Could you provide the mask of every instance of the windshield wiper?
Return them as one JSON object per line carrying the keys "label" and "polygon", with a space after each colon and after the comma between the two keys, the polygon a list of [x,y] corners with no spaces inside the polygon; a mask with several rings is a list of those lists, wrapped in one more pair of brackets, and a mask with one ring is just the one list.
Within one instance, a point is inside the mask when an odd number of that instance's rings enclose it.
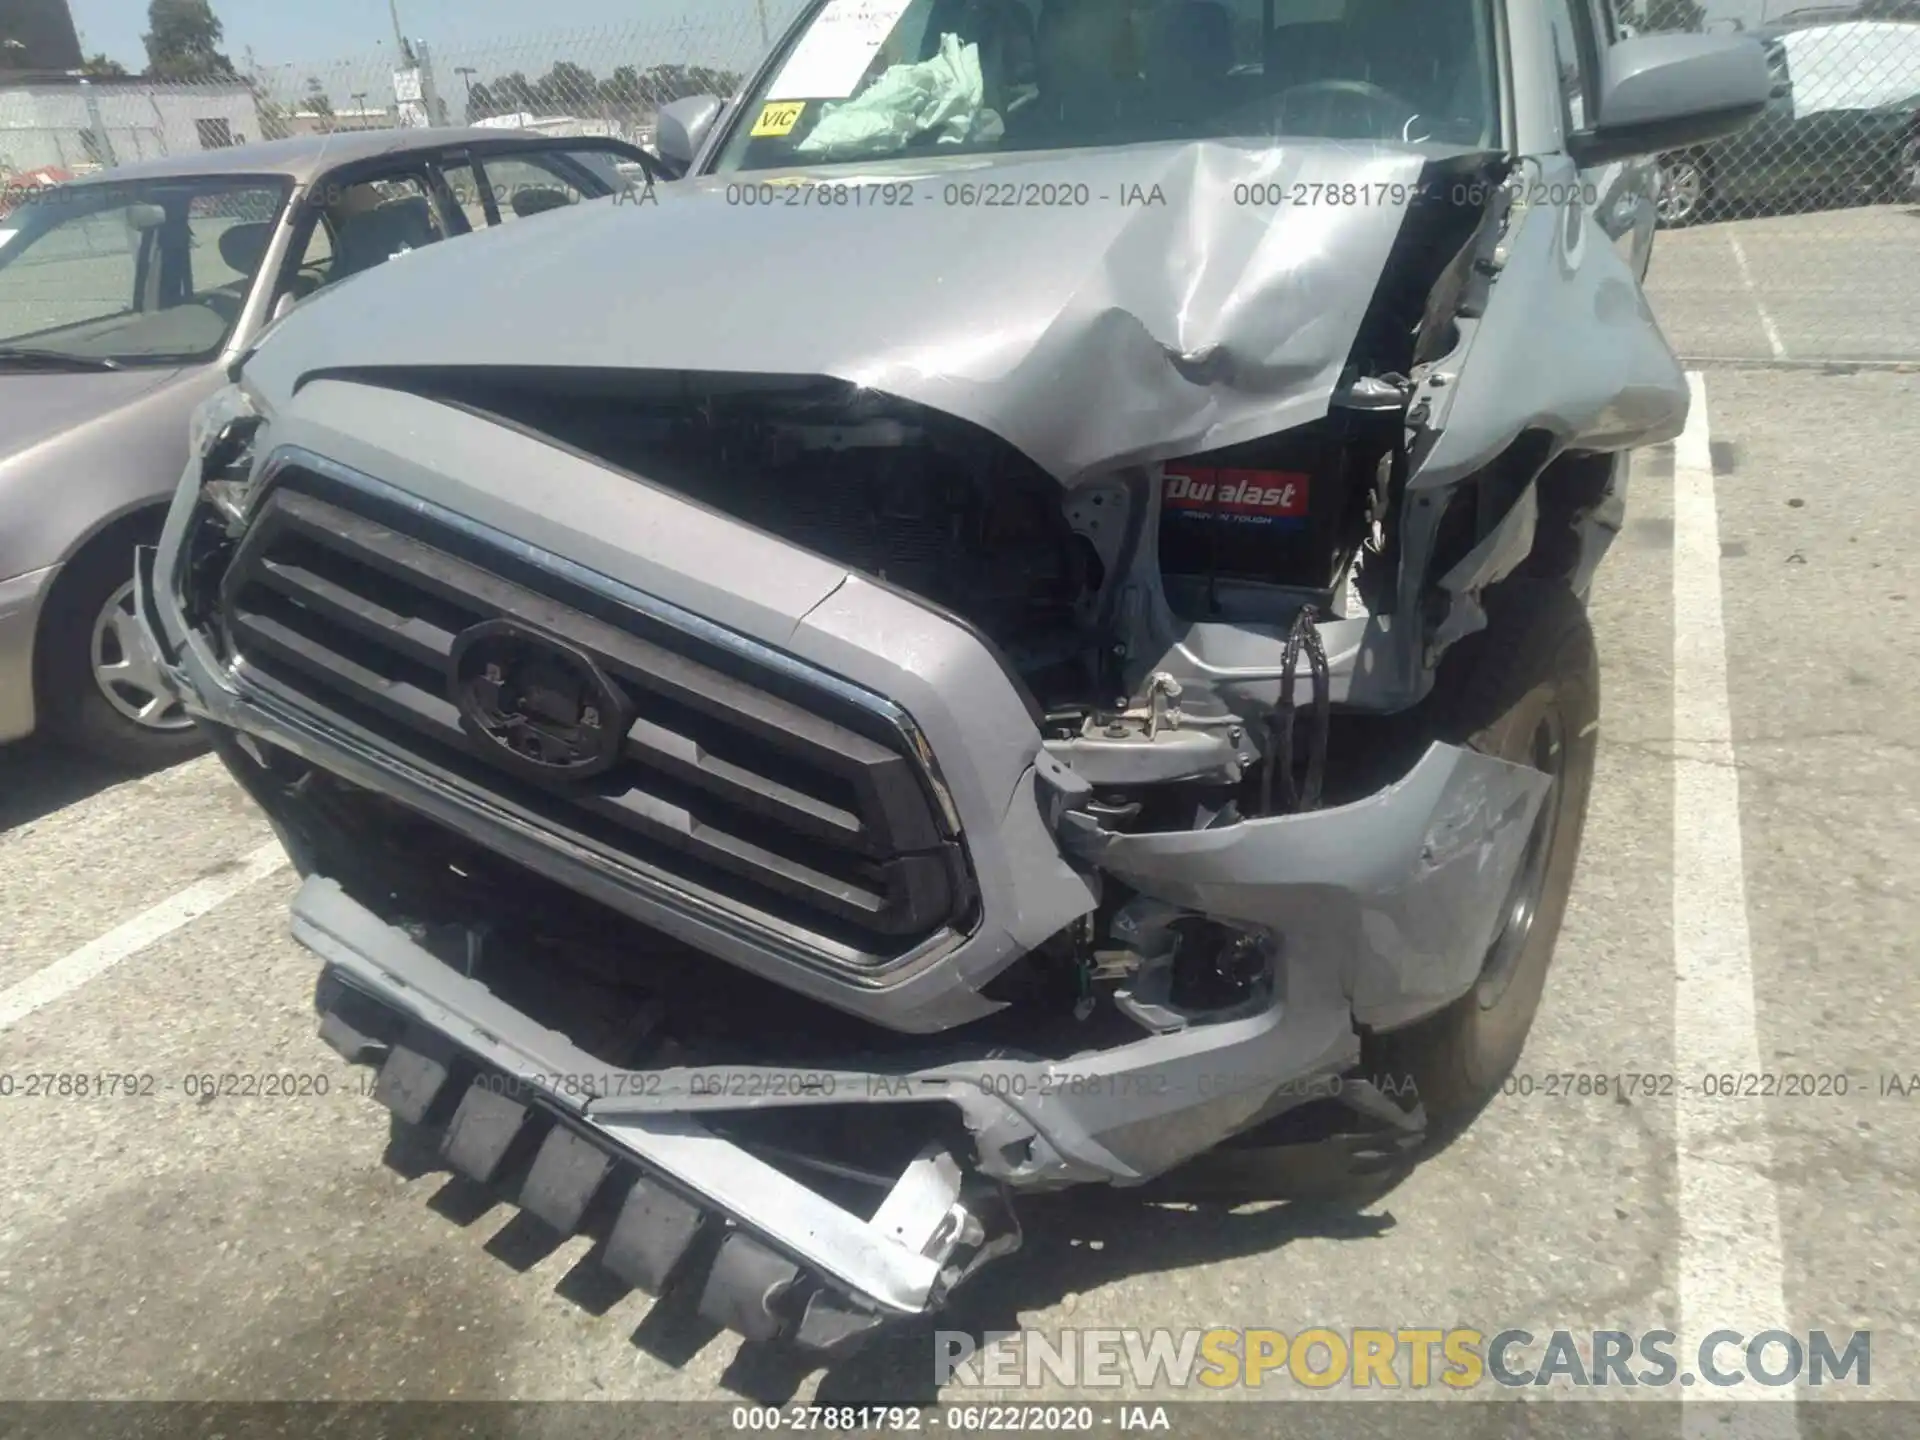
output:
{"label": "windshield wiper", "polygon": [[84,356],[52,350],[23,347],[0,346],[0,365],[17,364],[29,367],[89,372],[94,371],[117,371],[124,367],[119,362],[110,358]]}

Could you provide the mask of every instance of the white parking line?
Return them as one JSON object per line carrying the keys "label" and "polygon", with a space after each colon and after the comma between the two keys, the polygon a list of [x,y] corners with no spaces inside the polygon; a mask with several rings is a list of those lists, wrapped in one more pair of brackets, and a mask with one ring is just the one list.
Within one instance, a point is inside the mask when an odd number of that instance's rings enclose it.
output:
{"label": "white parking line", "polygon": [[1753,278],[1744,248],[1737,237],[1729,233],[1728,237],[1742,282],[1754,305],[1774,358],[1783,359],[1787,357],[1787,352],[1776,325],[1762,298],[1761,293]]}
{"label": "white parking line", "polygon": [[155,905],[120,926],[0,992],[0,1031],[63,997],[285,866],[287,857],[277,840],[252,851],[235,869],[204,879]]}
{"label": "white parking line", "polygon": [[[1728,692],[1718,523],[1704,378],[1691,372],[1692,405],[1685,431],[1676,442],[1674,472],[1674,777],[1673,925],[1676,967],[1675,1064],[1679,1079],[1677,1106],[1680,1355],[1692,1359],[1704,1335],[1722,1328],[1749,1336],[1787,1326],[1779,1211],[1764,1109],[1702,1093],[1701,1077],[1760,1071],[1742,847],[1739,793]],[[1696,1400],[1755,1395],[1790,1401],[1793,1388],[1725,1390],[1697,1384],[1682,1394]],[[1790,1405],[1766,1416],[1764,1434],[1785,1438],[1798,1435],[1797,1414]],[[1725,1434],[1724,1425],[1683,1425],[1686,1435]],[[1721,1352],[1722,1364],[1733,1363],[1734,1349]],[[1689,1406],[1690,1419],[1709,1419]]]}

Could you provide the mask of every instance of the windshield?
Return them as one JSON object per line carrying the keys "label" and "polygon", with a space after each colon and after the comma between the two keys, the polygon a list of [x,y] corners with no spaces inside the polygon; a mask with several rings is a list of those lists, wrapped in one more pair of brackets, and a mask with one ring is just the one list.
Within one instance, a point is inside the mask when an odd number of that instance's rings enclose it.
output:
{"label": "windshield", "polygon": [[1312,137],[1490,146],[1497,142],[1494,53],[1486,0],[823,0],[744,105],[715,168],[722,172],[911,155],[996,153],[1197,138]]}
{"label": "windshield", "polygon": [[1920,91],[1920,25],[1855,21],[1792,32],[1781,37],[1796,119],[1829,111],[1866,109],[1902,103]]}
{"label": "windshield", "polygon": [[281,180],[207,178],[59,186],[19,193],[0,223],[0,366],[7,350],[30,351],[39,357],[133,364],[211,359],[222,350],[238,319],[290,190]]}

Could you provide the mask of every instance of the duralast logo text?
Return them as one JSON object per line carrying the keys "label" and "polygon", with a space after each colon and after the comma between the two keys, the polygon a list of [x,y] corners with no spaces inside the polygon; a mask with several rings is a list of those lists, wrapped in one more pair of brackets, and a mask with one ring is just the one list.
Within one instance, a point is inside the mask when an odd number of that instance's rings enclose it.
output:
{"label": "duralast logo text", "polygon": [[1222,469],[1166,466],[1163,504],[1168,509],[1192,513],[1255,517],[1274,520],[1303,518],[1308,511],[1309,478],[1301,473],[1245,469]]}

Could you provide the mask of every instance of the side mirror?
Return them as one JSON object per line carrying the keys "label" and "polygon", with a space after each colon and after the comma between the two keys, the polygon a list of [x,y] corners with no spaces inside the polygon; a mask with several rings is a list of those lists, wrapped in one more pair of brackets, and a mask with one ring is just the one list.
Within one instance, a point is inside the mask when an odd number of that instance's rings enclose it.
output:
{"label": "side mirror", "polygon": [[665,169],[674,179],[684,176],[690,168],[696,155],[712,131],[724,107],[720,99],[709,94],[673,101],[659,110],[656,135],[656,147]]}
{"label": "side mirror", "polygon": [[1751,37],[1684,33],[1636,36],[1618,41],[1605,53],[1594,125],[1568,138],[1569,153],[1583,167],[1695,145],[1739,132],[1765,109],[1773,89],[1763,46]]}
{"label": "side mirror", "polygon": [[133,229],[145,232],[165,225],[168,214],[162,205],[147,203],[137,203],[128,207],[127,214],[128,222]]}

